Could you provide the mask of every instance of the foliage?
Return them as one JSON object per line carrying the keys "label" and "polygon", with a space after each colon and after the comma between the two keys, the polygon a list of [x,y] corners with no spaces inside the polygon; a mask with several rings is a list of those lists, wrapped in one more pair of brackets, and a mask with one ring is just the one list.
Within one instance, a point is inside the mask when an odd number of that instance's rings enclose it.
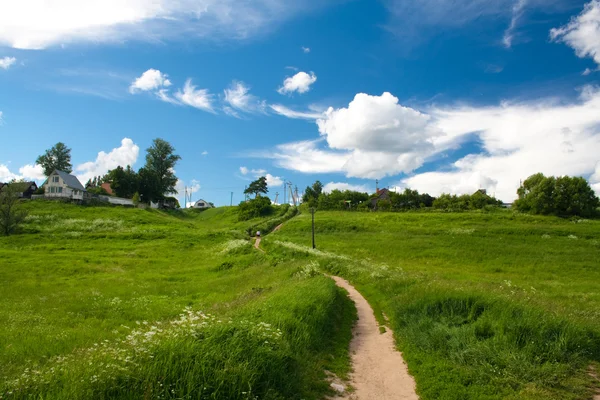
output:
{"label": "foliage", "polygon": [[7,236],[15,232],[22,223],[27,215],[26,211],[23,210],[20,204],[19,194],[20,192],[17,186],[17,182],[14,181],[4,185],[0,191],[0,233]]}
{"label": "foliage", "polygon": [[318,180],[311,186],[307,186],[304,194],[302,198],[302,202],[310,207],[317,207],[318,203],[319,196],[323,193],[323,184]]}
{"label": "foliage", "polygon": [[597,209],[600,205],[600,201],[589,184],[584,178],[578,177],[547,177],[540,173],[528,177],[517,191],[518,197],[514,204],[515,208],[520,211],[535,214],[549,215],[590,217],[597,214]]}
{"label": "foliage", "polygon": [[274,209],[271,203],[271,200],[267,197],[258,196],[254,199],[244,202],[240,203],[238,209],[239,221],[244,221],[256,218],[267,216],[273,213]]}
{"label": "foliage", "polygon": [[266,177],[262,176],[263,177],[260,177],[256,180],[250,183],[248,187],[245,189],[244,193],[247,194],[254,194],[256,198],[257,197],[260,197],[260,193],[264,194],[268,193],[268,189],[267,184]]}
{"label": "foliage", "polygon": [[120,166],[108,172],[107,177],[107,181],[111,183],[111,188],[116,196],[124,198],[131,198],[139,191],[140,185],[140,179],[138,174],[132,169],[129,164],[125,169]]}
{"label": "foliage", "polygon": [[33,194],[37,195],[41,195],[45,194],[45,187],[43,186],[39,186],[37,190],[35,190]]}
{"label": "foliage", "polygon": [[175,186],[177,182],[177,178],[173,171],[176,164],[181,158],[179,155],[174,154],[175,150],[173,146],[163,139],[158,138],[153,140],[153,145],[147,149],[146,160],[145,166],[139,171],[140,179],[140,194],[145,202],[154,201],[162,201],[166,194],[176,193]]}
{"label": "foliage", "polygon": [[45,175],[48,176],[55,170],[62,171],[68,173],[72,173],[71,154],[70,155],[71,149],[67,147],[63,142],[59,142],[52,147],[52,148],[45,151],[45,153],[37,158],[36,163],[42,166]]}
{"label": "foliage", "polygon": [[348,190],[342,191],[336,189],[328,193],[321,193],[319,197],[318,196],[317,206],[319,210],[341,210],[356,209],[359,204],[363,202],[368,202],[370,196],[366,193],[362,193]]}
{"label": "foliage", "polygon": [[105,188],[104,188],[100,186],[95,186],[97,187],[90,187],[86,189],[89,193],[97,195],[108,195],[108,193]]}
{"label": "foliage", "polygon": [[180,208],[180,204],[178,199],[174,197],[170,196],[164,198],[164,205],[169,207],[172,208]]}
{"label": "foliage", "polygon": [[461,196],[447,194],[443,194],[433,201],[433,208],[439,210],[450,212],[459,212],[469,210],[479,210],[486,209],[487,206],[501,206],[503,202],[489,195],[482,191],[478,191],[471,195],[459,195]]}
{"label": "foliage", "polygon": [[589,365],[600,360],[600,297],[589,295],[600,291],[600,272],[597,268],[597,253],[600,248],[600,221],[535,216],[499,209],[494,213],[466,212],[460,214],[419,212],[396,214],[320,212],[316,215],[316,234],[319,251],[310,249],[310,215],[301,215],[288,222],[277,234],[278,243],[270,242],[268,237],[261,245],[269,253],[277,252],[280,259],[301,258],[318,261],[321,270],[344,276],[357,286],[373,307],[381,322],[386,315],[411,373],[416,377],[418,393],[422,399],[581,399],[590,397],[592,382],[586,371]]}
{"label": "foliage", "polygon": [[287,205],[280,206],[286,211],[283,213],[276,217],[260,223],[250,226],[247,230],[250,236],[254,236],[259,230],[263,235],[272,231],[274,228],[292,218],[298,214],[298,208]]}
{"label": "foliage", "polygon": [[432,206],[435,198],[426,193],[420,194],[417,190],[413,190],[406,188],[403,192],[399,193],[393,192],[389,192],[392,211],[398,211],[413,210]]}
{"label": "foliage", "polygon": [[140,202],[140,194],[137,192],[135,192],[132,198],[132,201],[135,206],[137,206]]}

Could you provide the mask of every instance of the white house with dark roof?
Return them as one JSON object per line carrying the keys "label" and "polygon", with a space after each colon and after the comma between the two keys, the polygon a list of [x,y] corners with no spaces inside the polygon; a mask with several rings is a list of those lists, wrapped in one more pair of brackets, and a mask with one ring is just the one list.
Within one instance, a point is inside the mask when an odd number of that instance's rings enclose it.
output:
{"label": "white house with dark roof", "polygon": [[48,198],[60,198],[76,200],[84,200],[90,197],[88,193],[80,182],[75,176],[59,170],[55,170],[47,179],[44,183],[43,186],[45,190],[44,196]]}
{"label": "white house with dark roof", "polygon": [[201,199],[197,201],[192,205],[192,208],[201,209],[205,209],[211,208],[215,207],[213,206],[208,202],[204,200]]}

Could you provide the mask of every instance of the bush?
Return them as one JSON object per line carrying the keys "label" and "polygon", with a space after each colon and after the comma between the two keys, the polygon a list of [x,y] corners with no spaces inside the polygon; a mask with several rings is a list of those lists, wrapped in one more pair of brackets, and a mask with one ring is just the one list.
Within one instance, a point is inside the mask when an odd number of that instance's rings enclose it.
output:
{"label": "bush", "polygon": [[247,232],[250,236],[254,236],[258,230],[262,233],[267,233],[271,231],[276,227],[286,221],[297,215],[298,211],[297,207],[289,207],[288,205],[287,211],[282,216],[270,219],[269,220],[252,226],[248,228]]}
{"label": "bush", "polygon": [[15,232],[25,219],[27,215],[27,212],[21,209],[20,205],[19,192],[13,187],[13,184],[7,184],[0,192],[0,233],[7,236]]}
{"label": "bush", "polygon": [[274,208],[271,203],[271,200],[267,197],[258,196],[254,199],[248,201],[240,203],[238,210],[239,213],[238,216],[239,221],[243,221],[266,216],[273,214]]}

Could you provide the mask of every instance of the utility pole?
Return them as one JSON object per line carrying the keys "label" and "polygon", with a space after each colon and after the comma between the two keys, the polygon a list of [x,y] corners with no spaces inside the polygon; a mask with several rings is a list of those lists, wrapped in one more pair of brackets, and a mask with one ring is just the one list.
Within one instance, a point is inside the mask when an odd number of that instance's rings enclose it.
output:
{"label": "utility pole", "polygon": [[286,204],[286,183],[284,179],[283,188],[283,204]]}
{"label": "utility pole", "polygon": [[297,201],[299,204],[298,188],[296,184],[295,189],[295,199],[296,199],[295,204],[295,206]]}
{"label": "utility pole", "polygon": [[232,190],[231,195],[230,207],[231,206],[232,206],[233,199],[233,195],[234,193]]}
{"label": "utility pole", "polygon": [[280,193],[276,192],[276,196],[274,202],[277,206],[278,203],[278,198],[279,194]]}
{"label": "utility pole", "polygon": [[316,211],[314,207],[312,207],[311,206],[310,211],[312,215],[312,248],[315,249],[316,249],[315,240],[315,228],[314,217],[315,211]]}
{"label": "utility pole", "polygon": [[184,189],[185,193],[184,191],[184,209],[187,209],[187,186],[185,186]]}

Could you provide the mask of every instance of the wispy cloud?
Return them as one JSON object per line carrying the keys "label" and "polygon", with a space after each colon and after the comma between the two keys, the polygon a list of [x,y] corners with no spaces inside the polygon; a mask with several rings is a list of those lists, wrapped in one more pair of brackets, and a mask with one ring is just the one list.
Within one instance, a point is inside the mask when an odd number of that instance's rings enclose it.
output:
{"label": "wispy cloud", "polygon": [[245,113],[266,113],[266,102],[260,100],[255,96],[249,93],[251,88],[243,82],[235,81],[231,83],[230,87],[224,90],[224,100],[227,104],[225,112],[233,116],[240,117],[236,110]]}
{"label": "wispy cloud", "polygon": [[523,14],[525,8],[527,4],[527,0],[516,0],[516,1],[512,9],[512,16],[511,21],[509,27],[505,30],[503,38],[503,44],[506,48],[510,48],[512,45],[517,25]]}
{"label": "wispy cloud", "polygon": [[299,111],[293,110],[287,107],[280,104],[273,104],[268,106],[272,109],[271,110],[278,114],[289,118],[296,119],[300,119],[315,120],[323,116],[323,113],[311,111]]}
{"label": "wispy cloud", "polygon": [[559,28],[555,28],[550,31],[550,36],[551,40],[564,43],[571,47],[575,50],[577,56],[581,58],[590,57],[600,66],[600,0],[594,0],[586,4],[583,11],[578,16],[573,18],[568,24]]}
{"label": "wispy cloud", "polygon": [[0,69],[8,70],[6,69],[8,69],[17,61],[15,57],[2,57],[4,58],[0,58]]}

